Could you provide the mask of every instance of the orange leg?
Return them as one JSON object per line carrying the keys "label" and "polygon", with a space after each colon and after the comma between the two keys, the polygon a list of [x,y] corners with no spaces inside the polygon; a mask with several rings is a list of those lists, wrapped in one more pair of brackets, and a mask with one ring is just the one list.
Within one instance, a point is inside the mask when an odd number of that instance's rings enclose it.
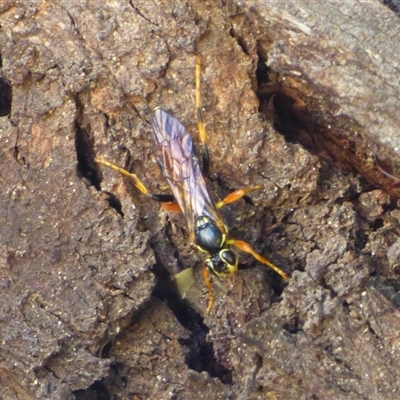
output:
{"label": "orange leg", "polygon": [[257,190],[261,189],[264,187],[261,185],[255,185],[257,186],[253,186],[236,190],[235,191],[231,193],[222,200],[215,204],[218,209],[225,205],[229,204],[238,200],[244,196],[248,193]]}
{"label": "orange leg", "polygon": [[281,276],[285,281],[289,281],[289,276],[275,265],[269,261],[259,254],[255,252],[249,244],[243,241],[236,240],[232,239],[228,239],[230,240],[227,240],[227,244],[236,246],[236,247],[245,252],[252,255],[254,258],[262,264],[268,266]]}
{"label": "orange leg", "polygon": [[209,294],[209,298],[208,305],[206,310],[206,314],[209,314],[213,306],[214,302],[214,297],[213,288],[211,282],[209,278],[209,272],[206,266],[203,263],[202,273],[204,282]]}
{"label": "orange leg", "polygon": [[175,212],[181,213],[181,210],[178,204],[177,203],[169,202],[161,202],[160,204],[162,208],[166,210],[166,211]]}

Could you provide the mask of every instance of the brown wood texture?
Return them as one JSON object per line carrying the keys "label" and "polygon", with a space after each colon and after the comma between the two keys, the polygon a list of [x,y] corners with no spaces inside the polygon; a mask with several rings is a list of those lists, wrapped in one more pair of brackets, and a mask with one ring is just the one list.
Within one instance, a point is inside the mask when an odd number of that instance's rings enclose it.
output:
{"label": "brown wood texture", "polygon": [[[400,233],[398,149],[400,145],[398,17],[379,2],[231,1],[51,1],[23,2],[11,0],[0,3],[0,202],[0,399],[96,399],[387,399],[400,397],[400,318],[399,307]],[[233,277],[215,285],[215,305],[210,315],[205,315],[208,297],[201,278],[202,254],[190,246],[182,216],[168,213],[133,188],[128,180],[92,161],[96,154],[134,171],[153,192],[167,192],[167,187],[153,157],[149,122],[154,106],[170,109],[197,139],[194,99],[194,70],[196,54],[202,54],[202,94],[211,160],[210,188],[218,199],[243,186],[263,185],[263,189],[222,210],[232,237],[248,241],[254,248],[292,276],[288,284],[250,257],[240,253],[243,268]],[[196,286],[183,302],[177,295],[172,276],[185,267],[193,267]]]}

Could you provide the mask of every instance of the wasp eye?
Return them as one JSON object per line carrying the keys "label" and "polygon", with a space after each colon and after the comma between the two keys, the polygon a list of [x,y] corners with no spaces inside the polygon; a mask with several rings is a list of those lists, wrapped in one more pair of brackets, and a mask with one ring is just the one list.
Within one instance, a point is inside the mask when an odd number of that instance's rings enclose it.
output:
{"label": "wasp eye", "polygon": [[237,264],[237,259],[234,253],[230,250],[223,250],[220,252],[220,256],[223,261],[230,266],[235,266],[236,262]]}
{"label": "wasp eye", "polygon": [[232,274],[237,270],[238,262],[236,255],[230,250],[225,249],[219,252],[219,254],[221,259],[224,263],[225,265],[225,269],[224,274]]}

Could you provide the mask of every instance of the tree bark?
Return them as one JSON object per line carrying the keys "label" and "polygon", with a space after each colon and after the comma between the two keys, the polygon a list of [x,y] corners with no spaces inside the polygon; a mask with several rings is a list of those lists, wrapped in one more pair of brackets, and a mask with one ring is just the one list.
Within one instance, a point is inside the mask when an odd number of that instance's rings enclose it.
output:
{"label": "tree bark", "polygon": [[[68,0],[33,2],[10,0],[0,4],[0,179],[1,183],[0,278],[0,397],[6,399],[257,399],[377,399],[398,397],[400,368],[399,259],[400,214],[397,205],[399,194],[399,91],[398,16],[379,2],[234,2],[162,1],[72,2]],[[214,283],[215,305],[209,316],[205,314],[208,298],[200,273],[204,255],[191,246],[182,215],[168,213],[136,190],[128,179],[93,162],[96,155],[132,170],[154,193],[169,191],[154,159],[149,122],[155,106],[171,110],[198,142],[194,93],[195,54],[202,55],[202,97],[211,161],[209,188],[218,199],[241,187],[260,185],[264,188],[221,210],[231,237],[249,242],[256,250],[292,276],[288,284],[246,254],[240,253],[241,269],[234,277]],[[196,284],[185,300],[179,298],[172,277],[185,267],[192,267]]]}

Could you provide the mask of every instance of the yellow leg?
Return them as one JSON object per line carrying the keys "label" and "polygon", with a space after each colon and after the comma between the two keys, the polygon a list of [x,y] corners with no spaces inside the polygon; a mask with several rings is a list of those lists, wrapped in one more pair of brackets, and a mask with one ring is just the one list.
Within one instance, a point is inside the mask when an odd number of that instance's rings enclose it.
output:
{"label": "yellow leg", "polygon": [[201,79],[201,57],[197,55],[196,62],[196,105],[197,121],[199,133],[202,149],[202,154],[203,174],[208,177],[209,173],[210,163],[210,158],[208,149],[206,145],[206,132],[204,120],[202,112],[201,93],[200,85]]}
{"label": "yellow leg", "polygon": [[233,245],[245,252],[252,255],[256,260],[272,269],[282,277],[285,281],[289,281],[289,276],[275,265],[269,261],[259,254],[255,252],[249,244],[243,241],[236,240],[232,239],[228,239],[226,243],[229,245]]}
{"label": "yellow leg", "polygon": [[214,297],[213,288],[211,282],[209,278],[209,272],[206,266],[203,263],[202,275],[203,273],[203,278],[206,288],[208,289],[209,297],[208,305],[206,310],[206,314],[209,314],[213,306],[214,302]]}
{"label": "yellow leg", "polygon": [[143,183],[139,179],[135,174],[128,171],[122,168],[99,157],[95,157],[94,160],[97,163],[105,166],[112,169],[125,176],[131,179],[136,188],[142,192],[145,195],[160,203],[163,208],[168,211],[177,212],[181,212],[179,205],[175,202],[170,200],[174,200],[174,197],[171,195],[159,195],[150,193]]}
{"label": "yellow leg", "polygon": [[206,133],[205,126],[203,117],[202,113],[201,92],[200,86],[201,76],[201,56],[197,56],[196,59],[196,102],[197,120],[199,132],[201,142],[205,147]]}
{"label": "yellow leg", "polygon": [[257,185],[255,186],[239,189],[231,193],[222,200],[215,204],[218,209],[225,205],[229,204],[238,200],[244,196],[248,193],[257,190],[261,189],[264,187],[261,185]]}
{"label": "yellow leg", "polygon": [[112,169],[127,177],[128,177],[132,180],[134,185],[144,194],[150,197],[150,193],[144,185],[134,173],[130,173],[130,172],[122,168],[99,157],[95,157],[94,160],[97,163],[103,165]]}

